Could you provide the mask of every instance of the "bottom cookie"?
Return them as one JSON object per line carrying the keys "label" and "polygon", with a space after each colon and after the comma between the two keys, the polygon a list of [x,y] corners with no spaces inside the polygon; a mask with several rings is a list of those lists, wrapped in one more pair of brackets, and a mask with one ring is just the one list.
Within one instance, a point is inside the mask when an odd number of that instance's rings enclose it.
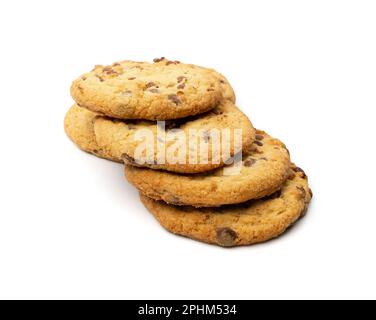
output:
{"label": "bottom cookie", "polygon": [[142,201],[145,206],[156,218],[162,226],[170,232],[204,242],[226,247],[249,245],[266,241],[281,235],[300,218],[304,215],[312,197],[312,193],[308,184],[307,177],[301,169],[292,165],[290,176],[280,191],[266,198],[258,200],[253,200],[237,205],[228,205],[217,208],[197,208],[185,206],[175,206],[140,195]]}

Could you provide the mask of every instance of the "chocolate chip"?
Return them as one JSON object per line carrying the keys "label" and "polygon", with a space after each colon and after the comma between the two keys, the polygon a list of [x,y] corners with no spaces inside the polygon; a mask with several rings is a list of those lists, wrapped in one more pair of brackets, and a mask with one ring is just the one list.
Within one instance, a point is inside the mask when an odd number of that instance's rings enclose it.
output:
{"label": "chocolate chip", "polygon": [[217,115],[222,115],[223,113],[223,111],[218,108],[214,108],[211,112],[212,114]]}
{"label": "chocolate chip", "polygon": [[209,92],[216,91],[212,88],[209,88],[208,87],[207,92]]}
{"label": "chocolate chip", "polygon": [[177,95],[175,94],[170,94],[168,97],[168,99],[177,105],[178,105],[182,102],[181,101]]}
{"label": "chocolate chip", "polygon": [[177,79],[178,83],[182,82],[182,81],[187,79],[187,78],[183,76],[179,76]]}
{"label": "chocolate chip", "polygon": [[260,160],[268,161],[269,160],[265,157],[261,157]]}
{"label": "chocolate chip", "polygon": [[122,93],[122,94],[127,96],[132,95],[132,91],[131,90],[127,90]]}
{"label": "chocolate chip", "polygon": [[236,232],[230,228],[226,227],[225,228],[221,228],[216,230],[217,239],[218,243],[222,246],[229,247],[234,245],[236,240],[238,236]]}
{"label": "chocolate chip", "polygon": [[263,143],[260,141],[257,140],[253,142],[255,143],[255,144],[259,146],[263,146]]}
{"label": "chocolate chip", "polygon": [[116,62],[112,64],[114,65],[112,66],[120,66],[120,63]]}
{"label": "chocolate chip", "polygon": [[83,94],[84,93],[84,89],[80,86],[77,87],[80,93]]}
{"label": "chocolate chip", "polygon": [[221,84],[225,84],[226,82],[225,81],[221,79],[220,82]]}
{"label": "chocolate chip", "polygon": [[181,83],[183,84],[179,84],[177,87],[177,89],[184,89],[185,87],[185,83]]}
{"label": "chocolate chip", "polygon": [[136,164],[136,160],[132,157],[125,153],[121,155],[122,160],[127,164]]}
{"label": "chocolate chip", "polygon": [[252,158],[247,159],[245,162],[244,160],[244,165],[245,167],[249,167],[253,166],[256,162],[256,160]]}
{"label": "chocolate chip", "polygon": [[88,79],[87,78],[86,76],[82,76],[81,79],[82,80],[84,81]]}
{"label": "chocolate chip", "polygon": [[110,67],[105,67],[103,70],[103,72],[107,74],[108,75],[114,74],[118,74],[117,72]]}
{"label": "chocolate chip", "polygon": [[293,180],[295,178],[296,174],[294,171],[290,170],[289,173],[288,179],[291,180]]}
{"label": "chocolate chip", "polygon": [[128,80],[135,80],[137,78],[135,77],[129,77]]}
{"label": "chocolate chip", "polygon": [[296,188],[301,192],[303,199],[306,195],[306,192],[304,188],[301,186],[296,186]]}
{"label": "chocolate chip", "polygon": [[304,178],[304,179],[308,177],[306,175],[304,171],[304,170],[298,167],[294,167],[293,170],[298,173],[298,172],[301,173],[302,173],[302,178]]}
{"label": "chocolate chip", "polygon": [[255,140],[263,140],[264,138],[264,136],[259,134],[256,134],[255,138],[257,139]]}
{"label": "chocolate chip", "polygon": [[167,66],[173,64],[180,64],[180,61],[167,61],[166,64]]}
{"label": "chocolate chip", "polygon": [[155,86],[157,85],[153,82],[148,82],[147,84],[146,82],[145,89],[147,89]]}
{"label": "chocolate chip", "polygon": [[154,93],[159,93],[159,90],[155,88],[154,88],[147,91]]}
{"label": "chocolate chip", "polygon": [[97,75],[94,75],[101,81],[99,82],[104,82],[105,81],[101,76]]}
{"label": "chocolate chip", "polygon": [[157,63],[165,60],[165,57],[160,57],[162,58],[157,58],[153,59],[153,62]]}

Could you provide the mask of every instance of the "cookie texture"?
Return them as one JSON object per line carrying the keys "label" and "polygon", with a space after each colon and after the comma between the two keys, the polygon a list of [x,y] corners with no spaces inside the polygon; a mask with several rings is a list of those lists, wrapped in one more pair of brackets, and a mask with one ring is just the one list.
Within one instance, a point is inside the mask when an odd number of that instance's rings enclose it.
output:
{"label": "cookie texture", "polygon": [[305,214],[312,195],[306,176],[303,171],[293,165],[289,174],[289,178],[278,192],[267,198],[249,201],[238,205],[229,205],[217,208],[196,208],[185,206],[175,206],[140,195],[142,201],[146,207],[155,217],[164,228],[173,233],[200,241],[225,247],[230,247],[255,244],[269,240],[282,234],[300,218]]}
{"label": "cookie texture", "polygon": [[78,107],[77,105],[73,105],[66,114],[64,121],[64,127],[65,131],[68,136],[78,147],[84,151],[91,153],[99,157],[118,162],[122,162],[120,158],[116,158],[102,150],[98,145],[95,138],[94,127],[94,121],[97,116],[97,114],[83,108]]}
{"label": "cookie texture", "polygon": [[[166,122],[163,127],[155,122],[143,121],[116,120],[103,117],[96,117],[94,124],[94,129],[98,146],[108,154],[117,159],[123,159],[126,164],[181,173],[199,173],[215,169],[224,166],[225,161],[234,156],[237,149],[234,140],[236,130],[241,130],[240,135],[242,144],[240,148],[246,151],[250,150],[255,139],[255,130],[247,117],[229,100],[224,100],[216,108],[202,115]],[[182,136],[181,145],[186,151],[178,161],[171,161],[175,158],[168,156],[170,150],[176,146],[180,138]],[[147,145],[150,151],[149,155],[137,151],[143,145],[148,141]],[[151,139],[147,140],[139,138],[141,132],[150,133]],[[179,150],[173,149],[173,155],[179,157]],[[224,131],[229,133],[229,139],[225,139]],[[160,157],[162,152],[165,157]]]}
{"label": "cookie texture", "polygon": [[162,200],[169,204],[180,205],[189,205],[197,207],[214,207],[229,204],[241,203],[253,199],[261,198],[271,194],[278,190],[288,177],[290,169],[290,160],[289,153],[284,144],[278,140],[271,137],[264,132],[257,130],[256,137],[249,155],[244,155],[239,172],[233,172],[228,168],[222,168],[209,172],[193,175],[186,175],[130,166],[126,166],[125,173],[127,179],[145,195],[156,200]]}
{"label": "cookie texture", "polygon": [[222,92],[222,98],[223,100],[227,100],[235,104],[236,100],[236,95],[234,90],[226,77],[220,73],[213,69],[209,69],[203,68],[210,71],[217,79],[220,83]]}
{"label": "cookie texture", "polygon": [[72,83],[71,90],[72,96],[78,105],[111,117],[123,119],[170,120],[198,114],[208,111],[216,107],[223,97],[223,89],[220,77],[211,70],[193,65],[163,59],[155,59],[155,63],[127,61],[118,62],[108,66],[97,66],[90,72],[83,75]]}

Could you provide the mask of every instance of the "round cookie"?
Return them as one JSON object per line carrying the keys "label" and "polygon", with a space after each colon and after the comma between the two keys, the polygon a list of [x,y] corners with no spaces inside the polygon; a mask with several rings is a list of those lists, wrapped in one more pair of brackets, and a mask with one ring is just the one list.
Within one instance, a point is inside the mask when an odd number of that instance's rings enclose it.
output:
{"label": "round cookie", "polygon": [[168,60],[163,59],[155,59],[155,63],[124,61],[107,66],[97,66],[90,72],[83,75],[72,83],[71,90],[72,96],[79,106],[85,107],[92,111],[116,118],[125,119],[168,120],[199,114],[207,111],[218,105],[222,98],[222,87],[219,78],[210,70],[196,66]]}
{"label": "round cookie", "polygon": [[162,200],[168,203],[178,205],[190,205],[196,207],[214,207],[229,204],[241,203],[253,199],[257,199],[271,194],[278,190],[288,177],[290,165],[290,159],[288,151],[283,143],[271,137],[262,131],[257,131],[256,140],[249,155],[244,155],[239,174],[231,174],[226,167],[217,169],[211,172],[193,175],[185,175],[131,166],[126,166],[125,173],[128,180],[145,195],[156,200]]}
{"label": "round cookie", "polygon": [[[165,131],[154,122],[142,121],[125,121],[115,120],[103,117],[97,117],[94,123],[94,129],[98,146],[108,154],[117,159],[123,158],[126,164],[165,170],[180,173],[200,173],[222,167],[227,159],[233,157],[236,150],[234,140],[234,131],[241,128],[242,150],[249,151],[255,139],[255,130],[247,117],[229,100],[224,100],[219,106],[203,115],[167,122],[164,129],[181,129],[186,139],[184,144],[187,151],[180,162],[172,163],[167,156],[168,150],[176,145],[178,134],[169,133],[169,137],[164,144]],[[142,130],[152,133],[151,142],[147,147],[152,147],[150,158],[142,154],[138,155],[137,151],[139,146],[144,144],[144,140],[138,140],[137,135]],[[220,136],[222,129],[229,129],[230,140],[222,139],[222,149],[220,143],[216,144],[211,135],[215,133],[212,129],[217,129]],[[201,146],[207,148],[207,161],[203,162],[200,154]],[[158,153],[162,145],[165,149],[165,158],[158,158]],[[195,138],[189,138],[189,133],[193,130],[198,130]],[[189,146],[189,141],[195,140],[199,143]],[[141,162],[141,157],[148,158],[147,162]],[[189,161],[192,154],[197,161]],[[163,132],[162,137],[159,133]]]}
{"label": "round cookie", "polygon": [[141,199],[145,206],[155,217],[164,228],[173,233],[211,244],[227,247],[255,244],[269,240],[282,234],[300,218],[304,215],[313,194],[309,188],[307,178],[302,170],[293,165],[289,178],[280,190],[267,198],[250,201],[236,205],[229,205],[217,208],[195,208],[186,206],[182,207],[169,205],[161,201],[155,201],[141,194]]}
{"label": "round cookie", "polygon": [[71,140],[81,149],[85,151],[106,159],[121,162],[121,158],[116,158],[105,152],[99,147],[97,143],[95,138],[93,122],[98,115],[88,110],[81,108],[74,104],[68,111],[65,117],[64,122],[64,128],[66,133]]}

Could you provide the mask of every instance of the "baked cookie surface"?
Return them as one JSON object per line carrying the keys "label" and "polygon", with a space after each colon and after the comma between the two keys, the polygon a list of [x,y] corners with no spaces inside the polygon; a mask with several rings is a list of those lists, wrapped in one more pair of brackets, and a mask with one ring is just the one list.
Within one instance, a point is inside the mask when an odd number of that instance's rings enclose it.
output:
{"label": "baked cookie surface", "polygon": [[[241,149],[249,151],[255,139],[255,130],[249,120],[232,102],[223,100],[220,105],[208,112],[198,116],[166,122],[163,128],[155,122],[145,121],[123,121],[111,119],[104,117],[97,117],[94,122],[94,129],[97,143],[106,153],[117,159],[123,159],[126,164],[181,173],[197,173],[212,170],[224,166],[224,162],[235,154],[237,149],[234,139],[237,130],[241,130],[240,135],[242,144]],[[169,150],[176,145],[179,138],[183,134],[184,140],[182,144],[187,152],[181,157],[182,161],[170,161],[168,154]],[[151,155],[140,154],[136,151],[146,141],[138,137],[142,131],[152,134],[148,146]],[[228,139],[224,138],[224,131],[229,132]],[[164,159],[159,156],[163,147]],[[169,131],[172,129],[181,131],[177,133]],[[201,155],[204,150],[205,158]],[[190,141],[196,143],[190,145]]]}
{"label": "baked cookie surface", "polygon": [[256,138],[248,155],[243,155],[243,160],[238,172],[233,174],[228,168],[222,168],[209,172],[193,175],[186,175],[126,165],[125,174],[128,180],[145,195],[156,200],[162,200],[173,205],[190,205],[196,207],[214,207],[229,204],[241,203],[253,199],[265,197],[279,190],[289,175],[290,163],[289,153],[284,144],[280,141],[271,137],[262,131],[256,131]]}
{"label": "baked cookie surface", "polygon": [[93,154],[99,157],[114,161],[121,162],[121,158],[116,158],[109,154],[103,151],[98,145],[95,138],[94,127],[94,120],[98,115],[90,111],[83,108],[78,107],[77,105],[73,105],[66,114],[64,121],[64,128],[66,133],[71,140],[82,150]]}
{"label": "baked cookie surface", "polygon": [[237,205],[229,205],[217,208],[203,208],[199,209],[187,206],[181,207],[167,204],[162,201],[157,201],[140,194],[141,199],[145,206],[155,217],[164,228],[173,233],[211,244],[227,247],[249,245],[266,241],[281,235],[301,217],[305,214],[312,195],[306,176],[302,170],[292,165],[289,177],[280,191],[266,198],[258,200],[253,200]]}
{"label": "baked cookie surface", "polygon": [[235,104],[236,100],[236,95],[234,90],[226,77],[220,73],[213,69],[207,69],[203,67],[200,67],[207,70],[211,72],[217,79],[220,83],[221,88],[222,92],[222,98],[223,100],[227,100]]}
{"label": "baked cookie surface", "polygon": [[212,70],[192,65],[164,59],[155,59],[155,63],[124,61],[107,66],[97,66],[90,72],[83,75],[72,83],[71,90],[72,96],[79,106],[87,108],[92,111],[100,113],[114,118],[125,119],[170,120],[200,114],[216,107],[223,97],[223,89],[221,81],[228,81],[219,75],[214,74]]}

